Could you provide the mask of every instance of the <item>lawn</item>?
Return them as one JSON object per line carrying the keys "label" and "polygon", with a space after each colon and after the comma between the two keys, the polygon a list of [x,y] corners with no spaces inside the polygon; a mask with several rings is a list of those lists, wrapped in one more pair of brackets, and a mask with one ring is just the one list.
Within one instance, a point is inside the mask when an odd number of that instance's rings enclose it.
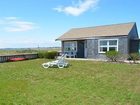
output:
{"label": "lawn", "polygon": [[54,68],[45,69],[41,67],[42,63],[48,61],[43,59],[38,59],[34,60],[30,60],[18,62],[0,63],[0,105],[140,105],[140,64],[131,65],[133,64],[122,64],[102,62],[84,61],[69,61],[71,65],[70,67],[62,69]]}

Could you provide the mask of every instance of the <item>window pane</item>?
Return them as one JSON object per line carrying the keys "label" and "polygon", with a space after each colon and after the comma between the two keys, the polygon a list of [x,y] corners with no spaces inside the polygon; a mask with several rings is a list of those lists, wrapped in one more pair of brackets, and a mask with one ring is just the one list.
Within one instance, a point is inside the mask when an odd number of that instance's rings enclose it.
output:
{"label": "window pane", "polygon": [[68,42],[64,42],[65,47],[66,46],[69,46],[70,43]]}
{"label": "window pane", "polygon": [[68,48],[64,47],[64,51],[67,51],[67,49]]}
{"label": "window pane", "polygon": [[68,46],[68,51],[70,51],[70,48]]}
{"label": "window pane", "polygon": [[76,42],[64,42],[64,51],[76,51]]}
{"label": "window pane", "polygon": [[100,45],[107,45],[107,41],[100,41]]}
{"label": "window pane", "polygon": [[117,40],[109,40],[109,45],[117,45]]}
{"label": "window pane", "polygon": [[109,47],[109,51],[117,51],[117,47]]}
{"label": "window pane", "polygon": [[100,47],[100,52],[106,52],[107,51],[107,47]]}
{"label": "window pane", "polygon": [[76,47],[71,47],[71,51],[75,51],[76,49]]}

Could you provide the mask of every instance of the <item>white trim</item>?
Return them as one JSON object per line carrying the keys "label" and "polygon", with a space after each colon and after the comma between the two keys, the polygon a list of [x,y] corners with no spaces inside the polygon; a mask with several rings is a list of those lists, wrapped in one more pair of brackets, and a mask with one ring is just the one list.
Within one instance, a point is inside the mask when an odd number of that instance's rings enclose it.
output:
{"label": "white trim", "polygon": [[87,40],[84,40],[84,57],[87,58]]}
{"label": "white trim", "polygon": [[[110,39],[99,39],[98,42],[98,53],[104,53],[106,52],[101,52],[100,49],[100,47],[107,47],[107,51],[109,51],[109,48],[112,47],[116,47],[118,52],[118,39],[112,39],[114,38]],[[109,45],[109,41],[112,40],[117,40],[117,45]],[[100,46],[100,41],[107,41],[107,45],[104,45]]]}

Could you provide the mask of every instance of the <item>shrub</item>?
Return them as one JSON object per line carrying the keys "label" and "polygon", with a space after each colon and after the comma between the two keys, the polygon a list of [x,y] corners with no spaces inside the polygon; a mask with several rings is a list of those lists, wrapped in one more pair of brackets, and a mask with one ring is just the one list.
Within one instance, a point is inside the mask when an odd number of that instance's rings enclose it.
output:
{"label": "shrub", "polygon": [[107,57],[108,58],[113,62],[117,62],[117,61],[119,58],[120,53],[117,51],[107,51],[105,54]]}
{"label": "shrub", "polygon": [[136,60],[139,60],[140,56],[139,53],[132,53],[128,56],[130,56],[130,60],[134,61],[132,62],[135,63],[136,63]]}
{"label": "shrub", "polygon": [[39,51],[38,53],[38,57],[41,58],[45,58],[45,53],[48,51]]}
{"label": "shrub", "polygon": [[50,59],[54,59],[58,54],[58,52],[56,51],[49,51],[45,54],[45,58]]}
{"label": "shrub", "polygon": [[40,58],[53,59],[58,55],[58,52],[56,51],[42,51],[38,52],[38,57]]}

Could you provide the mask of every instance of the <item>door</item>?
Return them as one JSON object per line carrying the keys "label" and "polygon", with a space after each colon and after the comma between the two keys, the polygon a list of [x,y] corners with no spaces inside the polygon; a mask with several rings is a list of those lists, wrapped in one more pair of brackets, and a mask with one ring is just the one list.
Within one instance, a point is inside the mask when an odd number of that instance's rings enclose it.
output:
{"label": "door", "polygon": [[80,58],[84,58],[84,41],[82,40],[83,41],[78,41],[77,44],[77,57]]}

